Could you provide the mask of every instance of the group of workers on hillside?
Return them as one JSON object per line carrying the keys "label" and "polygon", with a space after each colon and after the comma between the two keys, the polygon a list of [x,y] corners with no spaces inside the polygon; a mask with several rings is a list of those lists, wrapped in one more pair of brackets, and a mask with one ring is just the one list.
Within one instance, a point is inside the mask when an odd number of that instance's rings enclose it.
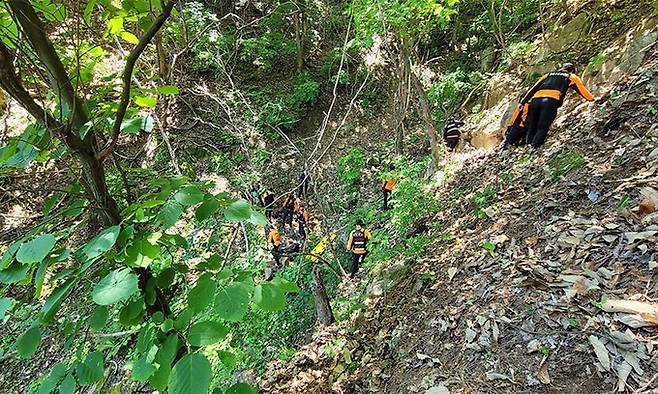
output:
{"label": "group of workers on hillside", "polygon": [[[519,102],[509,122],[502,150],[506,150],[515,145],[523,143],[534,148],[540,148],[545,142],[552,124],[556,118],[558,110],[563,104],[569,89],[573,89],[587,101],[595,101],[594,96],[585,86],[580,77],[576,74],[578,69],[571,63],[566,63],[560,69],[543,75],[525,94]],[[454,151],[460,139],[461,134],[460,129],[463,123],[455,119],[449,119],[446,123],[442,135],[443,140],[450,151]]]}
{"label": "group of workers on hillside", "polygon": [[[502,149],[507,150],[511,146],[524,142],[534,148],[539,148],[545,143],[549,130],[557,115],[558,110],[562,105],[569,89],[573,89],[588,101],[594,101],[594,97],[576,74],[576,68],[572,63],[566,63],[560,69],[543,75],[525,94],[519,102],[509,123]],[[271,248],[272,256],[277,268],[282,268],[281,257],[287,253],[298,252],[301,244],[305,242],[307,235],[307,227],[309,220],[309,210],[301,203],[301,197],[306,195],[309,190],[310,178],[307,172],[303,171],[299,178],[298,193],[291,193],[286,196],[281,207],[281,215],[278,226],[271,224],[267,233],[267,241]],[[365,226],[363,220],[357,219],[347,241],[346,248],[352,255],[350,277],[354,279],[368,251],[367,245],[372,239],[372,234]],[[451,152],[455,150],[461,137],[460,129],[465,123],[453,118],[446,122],[442,135],[445,144]],[[391,208],[390,201],[392,192],[397,183],[397,178],[387,177],[381,184],[383,199],[383,211]],[[274,224],[273,213],[275,198],[273,192],[267,191],[259,195],[259,202],[265,209],[268,220]],[[301,242],[294,241],[284,246],[280,229],[285,229],[288,225],[292,230],[294,223],[297,227],[297,237]],[[395,169],[392,165],[390,171]]]}
{"label": "group of workers on hillside", "polygon": [[[282,268],[281,256],[285,254],[298,252],[301,246],[305,241],[307,236],[306,229],[310,218],[310,214],[308,208],[302,205],[301,196],[307,192],[308,184],[308,176],[304,174],[304,179],[298,189],[298,194],[291,193],[286,196],[281,207],[281,215],[277,226],[276,222],[273,218],[273,212],[275,200],[275,195],[270,191],[266,191],[260,195],[259,202],[265,209],[267,218],[270,223],[267,232],[267,242],[271,249],[272,256],[277,268]],[[296,224],[296,239],[292,239],[284,245],[283,238],[281,232],[288,227],[293,231]]]}

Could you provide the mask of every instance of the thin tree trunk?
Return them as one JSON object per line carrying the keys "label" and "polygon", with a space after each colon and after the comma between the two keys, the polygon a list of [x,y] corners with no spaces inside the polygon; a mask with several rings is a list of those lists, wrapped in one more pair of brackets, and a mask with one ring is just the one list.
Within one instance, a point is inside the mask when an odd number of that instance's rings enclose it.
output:
{"label": "thin tree trunk", "polygon": [[295,36],[297,47],[297,57],[296,62],[297,72],[299,72],[303,69],[304,63],[304,44],[303,23],[302,21],[303,17],[303,13],[300,11],[293,13],[293,18],[295,29]]}
{"label": "thin tree trunk", "polygon": [[158,32],[155,37],[155,41],[158,63],[159,67],[158,72],[161,79],[165,80],[168,74],[168,66],[166,57],[166,53],[164,47],[161,32]]}
{"label": "thin tree trunk", "polygon": [[[59,97],[62,105],[68,105],[71,112],[70,119],[71,127],[55,132],[77,157],[81,165],[82,185],[95,209],[92,214],[105,226],[109,226],[119,223],[120,219],[116,203],[108,191],[103,165],[97,157],[93,130],[88,131],[84,138],[79,137],[80,130],[89,120],[82,100],[76,95],[67,73],[54,47],[47,36],[42,23],[35,11],[29,2],[25,0],[10,0],[9,4],[24,33],[42,64],[46,67],[50,86]],[[37,105],[33,100],[22,97],[20,101],[22,105],[32,106]],[[36,118],[48,127],[51,122],[42,116]],[[20,94],[20,89],[25,90],[21,87],[14,87],[15,93]],[[39,110],[27,108],[34,115]],[[9,70],[3,70],[4,74],[8,74]],[[7,79],[12,77],[4,75]]]}
{"label": "thin tree trunk", "polygon": [[[430,113],[430,105],[429,100],[420,80],[414,71],[410,68],[409,73],[409,78],[418,98],[419,102],[418,112],[421,118],[424,122],[425,128],[430,144],[432,161],[438,166],[438,164],[442,157],[437,136],[435,130],[435,125]],[[401,47],[403,58],[411,64],[407,44],[403,41]]]}
{"label": "thin tree trunk", "polygon": [[313,264],[312,271],[313,276],[312,293],[315,301],[317,312],[318,320],[322,326],[326,326],[330,325],[335,321],[326,289],[320,271],[318,264]]}

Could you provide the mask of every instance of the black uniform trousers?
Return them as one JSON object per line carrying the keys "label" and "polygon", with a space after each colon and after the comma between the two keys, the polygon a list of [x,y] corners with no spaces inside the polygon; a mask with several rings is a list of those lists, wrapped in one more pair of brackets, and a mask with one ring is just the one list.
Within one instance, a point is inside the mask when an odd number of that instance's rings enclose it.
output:
{"label": "black uniform trousers", "polygon": [[561,101],[551,98],[535,98],[530,102],[527,120],[528,131],[527,129],[526,143],[533,146],[535,149],[543,145],[545,141],[550,128],[557,115],[557,111],[561,105]]}

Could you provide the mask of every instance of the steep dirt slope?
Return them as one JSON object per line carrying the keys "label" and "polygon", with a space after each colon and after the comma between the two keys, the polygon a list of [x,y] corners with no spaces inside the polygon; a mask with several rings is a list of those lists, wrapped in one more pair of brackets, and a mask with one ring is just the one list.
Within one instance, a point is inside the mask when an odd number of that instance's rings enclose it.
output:
{"label": "steep dirt slope", "polygon": [[[655,53],[637,73],[617,83],[608,94],[609,101],[598,109],[571,96],[546,146],[536,153],[521,147],[504,156],[493,150],[465,152],[453,158],[459,167],[436,195],[446,206],[439,216],[426,220],[445,224],[443,234],[432,234],[436,241],[421,261],[405,261],[392,265],[410,268],[410,274],[380,297],[372,297],[367,310],[355,316],[352,323],[328,329],[285,364],[273,364],[261,384],[267,393],[376,393],[517,392],[593,393],[629,390],[648,392],[658,389],[658,361],[656,315],[641,317],[610,312],[610,300],[621,299],[649,302],[658,298],[658,287],[655,274],[658,260],[658,213],[649,213],[658,187],[657,64]],[[655,320],[646,327],[639,327],[643,319]]]}

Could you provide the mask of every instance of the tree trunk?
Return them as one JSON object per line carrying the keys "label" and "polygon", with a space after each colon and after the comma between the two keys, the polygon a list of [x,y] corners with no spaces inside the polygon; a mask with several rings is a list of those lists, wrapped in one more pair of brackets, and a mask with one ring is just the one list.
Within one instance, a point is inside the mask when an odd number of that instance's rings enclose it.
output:
{"label": "tree trunk", "polygon": [[[54,47],[47,36],[41,21],[30,3],[25,0],[10,0],[9,4],[25,35],[40,61],[46,67],[50,86],[59,97],[62,106],[69,105],[71,126],[54,132],[77,157],[81,165],[82,173],[81,182],[94,209],[93,214],[105,226],[109,226],[119,223],[120,219],[116,203],[108,191],[103,165],[97,157],[94,134],[93,130],[88,132],[82,140],[79,136],[81,129],[89,120],[83,101],[78,97],[71,83],[68,75]],[[38,106],[33,100],[22,97],[19,101],[22,105],[36,108],[27,108],[38,122],[42,123],[52,131],[52,122],[47,117],[39,116]],[[15,92],[9,94],[20,94],[25,90],[21,85],[12,87]],[[3,74],[9,74],[8,70],[3,70]]]}
{"label": "tree trunk", "polygon": [[313,276],[312,293],[315,300],[318,320],[322,326],[326,326],[330,325],[335,321],[328,296],[320,271],[318,264],[313,264],[312,271]]}
{"label": "tree trunk", "polygon": [[409,75],[411,70],[409,57],[405,55],[407,51],[400,51],[398,70],[398,86],[395,105],[396,109],[395,124],[395,141],[396,153],[400,156],[404,150],[404,122],[405,120],[409,102],[410,80]]}
{"label": "tree trunk", "polygon": [[158,32],[155,37],[155,43],[156,47],[157,57],[159,68],[159,77],[164,80],[166,80],[169,71],[167,62],[166,57],[166,51],[165,53],[161,32]]}
{"label": "tree trunk", "polygon": [[92,208],[92,216],[98,218],[105,227],[120,223],[120,217],[118,209],[114,200],[108,191],[103,164],[98,159],[94,151],[88,151],[86,152],[77,152],[76,155],[81,165],[82,176],[81,181],[90,201],[94,205]]}
{"label": "tree trunk", "polygon": [[[413,86],[419,101],[419,107],[418,111],[421,118],[423,119],[430,144],[432,161],[438,166],[438,164],[442,157],[437,136],[435,130],[435,125],[430,113],[430,105],[429,100],[420,80],[417,76],[414,71],[410,69],[409,73],[409,77]],[[403,41],[401,50],[404,58],[410,65],[409,52],[406,43]]]}
{"label": "tree trunk", "polygon": [[302,21],[303,17],[303,13],[300,11],[293,13],[293,18],[295,29],[295,36],[297,48],[297,57],[296,62],[297,72],[299,72],[303,69],[304,63],[304,44],[303,23]]}

